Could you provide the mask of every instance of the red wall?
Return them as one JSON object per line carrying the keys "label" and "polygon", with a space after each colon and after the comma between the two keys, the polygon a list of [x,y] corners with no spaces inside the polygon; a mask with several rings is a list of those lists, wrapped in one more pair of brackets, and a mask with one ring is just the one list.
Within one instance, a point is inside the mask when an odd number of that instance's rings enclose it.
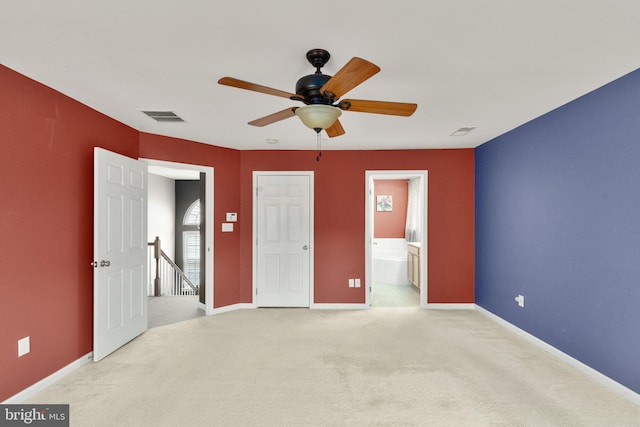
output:
{"label": "red wall", "polygon": [[[455,150],[340,151],[324,151],[321,162],[316,162],[314,151],[241,151],[241,228],[242,234],[241,253],[251,254],[252,171],[307,170],[315,172],[315,261],[315,303],[365,303],[365,288],[348,288],[348,278],[365,277],[365,170],[428,170],[428,259],[429,303],[472,303],[474,299],[474,153],[472,149]],[[241,302],[251,302],[251,257],[240,258]]]}
{"label": "red wall", "polygon": [[[90,265],[93,255],[93,147],[98,146],[133,157],[138,157],[138,132],[32,80],[0,66],[0,231],[0,401],[5,399],[47,376],[92,350],[93,271]],[[31,353],[17,358],[17,340],[30,335]]]}
{"label": "red wall", "polygon": [[381,195],[388,195],[392,196],[392,211],[374,211],[374,238],[404,238],[406,233],[406,224],[408,193],[408,179],[401,180],[374,180],[374,197]]}
{"label": "red wall", "polygon": [[225,212],[237,212],[240,219],[244,215],[240,210],[239,174],[240,170],[240,151],[228,149],[200,143],[162,136],[143,133],[140,136],[140,157],[145,158],[214,167],[214,306],[219,307],[234,304],[241,301],[238,269],[238,260],[240,256],[240,229],[230,233],[221,233],[221,223],[226,222]]}

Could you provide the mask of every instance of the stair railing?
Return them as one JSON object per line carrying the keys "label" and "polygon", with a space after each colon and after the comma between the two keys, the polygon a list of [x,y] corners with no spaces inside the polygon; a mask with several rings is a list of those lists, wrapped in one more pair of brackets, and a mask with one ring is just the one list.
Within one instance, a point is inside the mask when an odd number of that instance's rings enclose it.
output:
{"label": "stair railing", "polygon": [[171,296],[184,295],[198,295],[199,290],[199,286],[194,285],[186,275],[166,254],[161,248],[160,240],[157,236],[153,242],[149,242],[148,246],[153,248],[153,254],[150,253],[153,259],[152,263],[155,271],[153,283],[153,292],[149,292],[154,296],[171,295]]}

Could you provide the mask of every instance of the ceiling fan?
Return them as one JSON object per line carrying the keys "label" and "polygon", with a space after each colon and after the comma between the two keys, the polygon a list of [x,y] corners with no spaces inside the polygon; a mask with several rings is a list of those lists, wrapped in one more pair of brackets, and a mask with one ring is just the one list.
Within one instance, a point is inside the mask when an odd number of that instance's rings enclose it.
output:
{"label": "ceiling fan", "polygon": [[312,49],[306,53],[307,60],[316,68],[316,72],[301,78],[297,81],[295,93],[287,92],[248,82],[231,77],[224,77],[219,80],[219,84],[287,98],[305,103],[303,107],[292,107],[249,122],[250,125],[262,127],[297,115],[305,125],[313,129],[318,133],[324,129],[330,137],[342,136],[345,132],[338,118],[343,111],[349,111],[404,116],[412,116],[418,104],[367,100],[348,99],[340,100],[343,95],[380,71],[379,67],[372,63],[358,57],[354,57],[348,62],[333,76],[326,75],[321,72],[321,68],[327,63],[330,57],[329,52],[323,49]]}

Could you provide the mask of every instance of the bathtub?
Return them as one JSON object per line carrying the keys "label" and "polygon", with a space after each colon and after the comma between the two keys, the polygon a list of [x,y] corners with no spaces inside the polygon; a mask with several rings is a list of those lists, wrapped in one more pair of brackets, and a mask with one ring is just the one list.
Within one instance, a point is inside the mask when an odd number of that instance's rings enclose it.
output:
{"label": "bathtub", "polygon": [[407,243],[405,239],[399,238],[382,238],[373,240],[372,257],[373,282],[397,285],[405,285],[409,284],[407,270]]}

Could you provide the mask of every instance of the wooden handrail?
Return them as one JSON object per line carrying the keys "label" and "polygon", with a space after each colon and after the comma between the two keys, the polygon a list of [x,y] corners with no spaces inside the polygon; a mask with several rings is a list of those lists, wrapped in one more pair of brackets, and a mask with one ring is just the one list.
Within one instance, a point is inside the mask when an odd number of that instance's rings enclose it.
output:
{"label": "wooden handrail", "polygon": [[161,250],[161,255],[169,264],[175,271],[177,271],[180,277],[195,291],[198,289],[192,284],[192,283],[183,271],[168,257],[165,252]]}
{"label": "wooden handrail", "polygon": [[156,270],[154,282],[154,296],[161,296],[162,292],[161,291],[160,266],[160,258],[162,257],[173,269],[184,282],[196,292],[198,292],[198,288],[194,285],[182,270],[167,256],[165,252],[161,249],[160,240],[157,235],[153,243],[149,241],[148,246],[154,246],[154,255],[156,266]]}

